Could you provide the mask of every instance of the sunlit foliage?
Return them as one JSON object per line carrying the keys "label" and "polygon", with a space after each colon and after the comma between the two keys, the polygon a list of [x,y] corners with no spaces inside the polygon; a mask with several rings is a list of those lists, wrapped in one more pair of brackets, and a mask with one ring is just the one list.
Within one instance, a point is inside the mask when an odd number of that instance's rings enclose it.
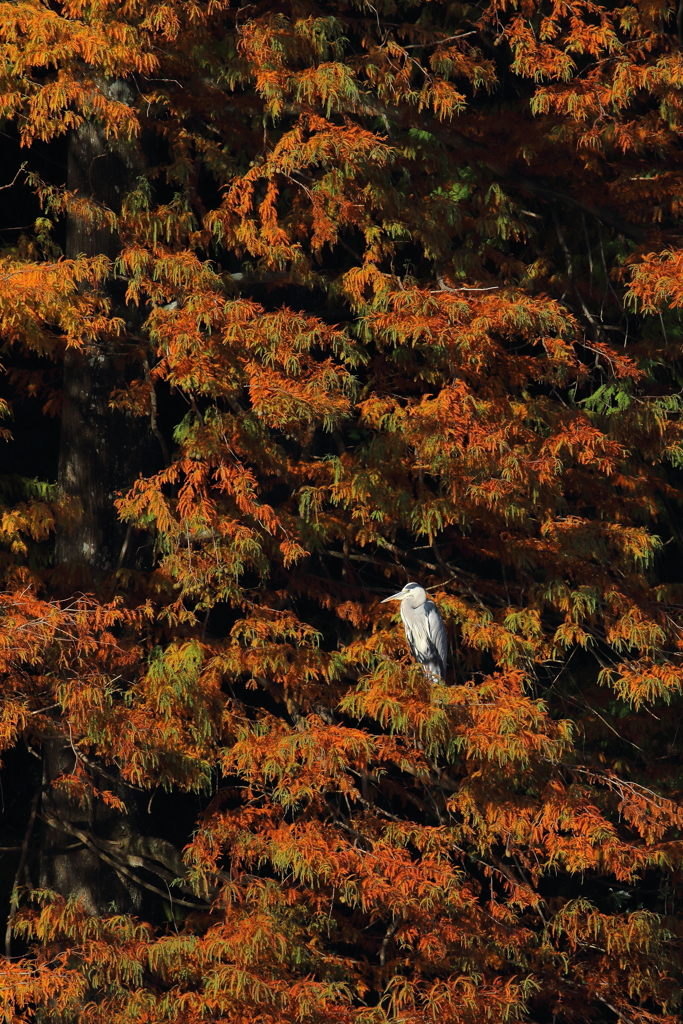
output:
{"label": "sunlit foliage", "polygon": [[[3,750],[68,736],[75,770],[51,782],[76,800],[124,814],[127,794],[196,793],[202,808],[177,862],[139,839],[113,844],[70,825],[72,839],[165,906],[167,915],[91,914],[75,894],[48,892],[18,873],[9,913],[14,953],[3,963],[0,1001],[6,1022],[274,1024],[501,1024],[508,1021],[673,1024],[680,1012],[682,809],[683,529],[681,156],[683,59],[675,6],[655,0],[616,5],[545,0],[477,4],[397,0],[232,4],[225,0],[15,0],[0,9],[0,114],[26,155],[13,186],[35,195],[41,216],[0,252],[0,329],[8,393],[39,395],[49,414],[60,411],[59,369],[69,349],[116,343],[124,367],[110,403],[152,422],[158,465],[114,498],[127,538],[116,570],[75,595],[50,554],[54,532],[77,528],[79,512],[51,482],[6,475],[0,485],[0,732]],[[39,156],[90,121],[142,172],[116,211],[47,177]],[[428,586],[449,631],[453,668],[445,685],[432,685],[411,661],[395,612],[379,601],[410,578]],[[65,222],[117,231],[118,255],[63,255]]]}

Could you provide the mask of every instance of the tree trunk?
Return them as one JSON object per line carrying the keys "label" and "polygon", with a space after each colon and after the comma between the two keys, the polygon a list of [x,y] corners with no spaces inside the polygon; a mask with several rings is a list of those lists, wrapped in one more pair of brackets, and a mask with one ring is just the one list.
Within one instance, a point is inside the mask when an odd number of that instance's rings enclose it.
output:
{"label": "tree trunk", "polygon": [[[79,900],[87,914],[98,915],[112,913],[139,912],[142,905],[142,894],[124,875],[102,861],[96,840],[110,841],[119,839],[132,828],[128,816],[106,805],[99,799],[88,799],[83,806],[60,788],[50,788],[59,775],[68,775],[75,767],[76,757],[69,743],[61,738],[43,742],[43,792],[41,804],[43,827],[40,857],[40,886]],[[117,796],[126,798],[122,787],[117,787]],[[106,779],[102,785],[111,787]]]}
{"label": "tree trunk", "polygon": [[[70,579],[81,584],[96,583],[117,567],[124,534],[114,508],[115,491],[130,485],[139,471],[149,432],[147,420],[109,408],[111,392],[124,382],[125,337],[108,337],[65,352],[63,385],[64,403],[60,438],[59,485],[62,494],[71,499],[78,512],[74,525],[59,532],[56,541],[56,564],[63,567]],[[68,189],[93,199],[119,214],[123,196],[133,187],[143,168],[139,150],[131,143],[106,138],[102,126],[89,121],[71,134],[68,153]],[[104,254],[114,261],[120,249],[118,233],[105,226],[93,226],[81,219],[68,217],[66,255],[71,258]],[[125,306],[122,286],[112,277],[105,287],[113,314],[129,321],[133,311]],[[129,99],[126,83],[114,82],[106,87],[108,93],[124,100]]]}
{"label": "tree trunk", "polygon": [[[117,568],[125,532],[118,520],[114,504],[115,492],[130,485],[137,475],[150,438],[149,421],[110,408],[111,392],[124,383],[126,337],[109,336],[65,352],[63,384],[64,406],[61,426],[58,480],[61,493],[72,501],[78,513],[70,526],[57,533],[56,562],[63,580],[71,587],[96,587]],[[40,884],[65,896],[77,896],[88,913],[139,912],[143,895],[128,876],[102,856],[107,844],[125,842],[134,833],[140,795],[114,783],[116,794],[128,803],[129,813],[121,812],[92,797],[82,806],[54,781],[72,772],[76,763],[75,751],[66,739],[56,738],[43,742],[43,788],[41,804],[42,829],[39,859]],[[93,199],[119,214],[123,197],[143,170],[141,157],[132,144],[106,138],[102,126],[90,121],[73,132],[69,140],[67,188]],[[105,255],[114,261],[121,247],[117,232],[70,216],[67,225],[66,257]],[[129,321],[132,313],[125,306],[123,290],[112,275],[104,287],[113,314]],[[117,82],[102,87],[126,102],[127,85]],[[102,790],[96,768],[87,767],[95,785]],[[116,770],[103,785],[111,789]]]}

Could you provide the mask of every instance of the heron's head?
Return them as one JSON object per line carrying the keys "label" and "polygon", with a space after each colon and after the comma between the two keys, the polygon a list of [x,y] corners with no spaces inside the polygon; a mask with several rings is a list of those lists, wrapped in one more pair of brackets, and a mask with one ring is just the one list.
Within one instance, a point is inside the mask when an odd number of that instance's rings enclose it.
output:
{"label": "heron's head", "polygon": [[416,608],[424,604],[427,598],[426,591],[419,584],[412,582],[408,582],[401,591],[384,599],[381,603],[385,603],[391,601],[408,601],[410,606]]}

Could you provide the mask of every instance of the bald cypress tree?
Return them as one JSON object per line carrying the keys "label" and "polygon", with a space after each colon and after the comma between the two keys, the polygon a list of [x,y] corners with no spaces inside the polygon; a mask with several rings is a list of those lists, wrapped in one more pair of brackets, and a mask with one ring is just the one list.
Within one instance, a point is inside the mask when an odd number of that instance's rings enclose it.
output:
{"label": "bald cypress tree", "polygon": [[[673,6],[376,4],[89,3],[25,0],[0,11],[1,89],[8,155],[0,292],[8,466],[1,488],[0,691],[7,840],[0,858],[8,930],[1,997],[7,1020],[313,1022],[336,1024],[509,1021],[663,1024],[678,1019],[680,976],[681,527],[679,40]],[[429,589],[450,634],[449,676],[437,685],[413,664],[396,613],[379,601],[412,578]],[[48,473],[36,437],[49,444],[60,415],[59,457]],[[26,217],[14,235],[12,195]]]}

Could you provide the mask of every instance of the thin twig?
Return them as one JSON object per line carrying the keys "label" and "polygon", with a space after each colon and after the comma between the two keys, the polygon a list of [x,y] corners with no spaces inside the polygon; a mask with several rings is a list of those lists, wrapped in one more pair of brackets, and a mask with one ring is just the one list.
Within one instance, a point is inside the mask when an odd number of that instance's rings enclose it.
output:
{"label": "thin twig", "polygon": [[402,46],[402,49],[407,50],[418,48],[424,48],[442,45],[466,37],[477,34],[477,30],[472,30],[467,32],[466,32],[430,42],[419,43]]}
{"label": "thin twig", "polygon": [[154,383],[151,378],[148,360],[146,354],[143,358],[143,364],[145,379],[150,388],[150,424],[152,432],[159,442],[166,468],[170,467],[171,463],[169,452],[166,442],[158,426],[157,417],[158,412],[156,394]]}
{"label": "thin twig", "polygon": [[0,190],[8,189],[12,187],[16,182],[19,176],[26,167],[28,162],[24,162],[17,171],[14,177],[10,183],[2,186],[0,186]]}
{"label": "thin twig", "polygon": [[[599,326],[590,312],[579,290],[574,278],[572,257],[563,233],[555,205],[551,203],[551,210],[559,243],[565,258],[568,284],[572,289],[578,300],[586,317],[598,336],[599,336]],[[567,292],[566,288],[561,300],[563,300]]]}
{"label": "thin twig", "polygon": [[117,571],[121,569],[127,552],[132,534],[133,525],[129,522],[117,562]]}
{"label": "thin twig", "polygon": [[437,276],[437,282],[440,287],[436,290],[432,290],[429,294],[438,294],[441,292],[446,292],[453,293],[469,291],[478,292],[486,292],[494,290],[500,290],[502,286],[489,286],[485,287],[471,286],[466,286],[454,287],[447,285],[441,276]]}
{"label": "thin twig", "polygon": [[592,293],[593,279],[594,272],[592,254],[586,221],[584,212],[582,210],[582,220],[585,238],[586,239],[587,251],[589,264],[590,282],[590,289]]}
{"label": "thin twig", "polygon": [[21,849],[21,856],[13,884],[10,910],[7,922],[5,937],[5,955],[11,958],[11,942],[13,922],[19,907],[19,886],[27,861],[30,841],[32,834],[36,817],[41,788],[38,788],[33,797],[28,823]]}

